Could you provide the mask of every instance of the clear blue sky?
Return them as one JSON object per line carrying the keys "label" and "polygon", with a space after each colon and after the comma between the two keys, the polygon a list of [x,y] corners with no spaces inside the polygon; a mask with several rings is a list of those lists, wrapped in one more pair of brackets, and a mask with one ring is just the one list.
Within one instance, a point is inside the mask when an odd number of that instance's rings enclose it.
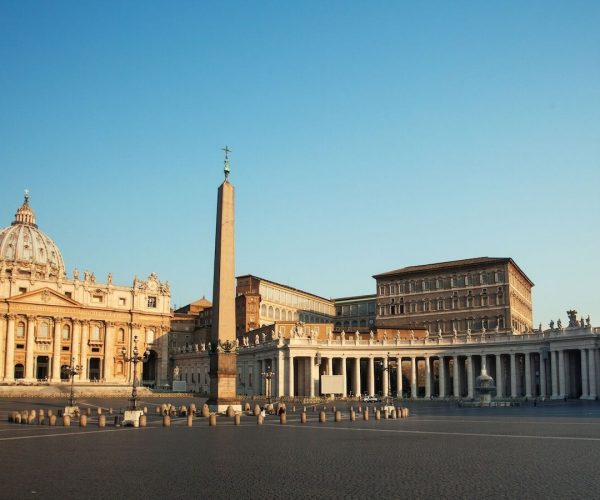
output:
{"label": "clear blue sky", "polygon": [[0,1],[0,164],[2,171],[1,226],[9,225],[27,187],[41,228],[60,245],[70,275],[74,267],[93,270],[102,281],[110,270],[118,284],[155,271],[172,285],[172,301],[180,306],[212,291],[216,189],[222,179],[222,146],[232,148],[232,176],[237,198],[237,274],[253,273],[328,297],[375,292],[373,274],[409,265],[487,255],[513,257],[534,282],[534,321],[546,323],[574,307],[600,325],[598,250],[600,246],[600,1],[483,2],[317,1],[290,2],[14,1]]}

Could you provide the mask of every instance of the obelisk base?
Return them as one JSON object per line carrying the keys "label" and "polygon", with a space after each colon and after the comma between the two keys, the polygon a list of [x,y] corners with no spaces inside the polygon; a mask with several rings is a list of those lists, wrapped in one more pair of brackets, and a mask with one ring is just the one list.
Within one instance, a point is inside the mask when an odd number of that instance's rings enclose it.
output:
{"label": "obelisk base", "polygon": [[230,405],[236,412],[241,412],[241,403],[237,396],[236,390],[237,356],[235,352],[216,352],[210,354],[210,394],[207,403],[211,412],[224,413]]}

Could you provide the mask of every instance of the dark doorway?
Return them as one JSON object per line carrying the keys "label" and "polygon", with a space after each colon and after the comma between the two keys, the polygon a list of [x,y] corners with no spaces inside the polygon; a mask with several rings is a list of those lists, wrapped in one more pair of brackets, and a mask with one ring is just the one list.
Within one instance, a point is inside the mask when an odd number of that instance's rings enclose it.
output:
{"label": "dark doorway", "polygon": [[101,380],[101,358],[89,358],[89,381],[97,381]]}
{"label": "dark doorway", "polygon": [[149,357],[147,362],[143,364],[142,381],[143,386],[151,387],[155,387],[156,382],[157,362],[157,355],[155,351],[151,350]]}
{"label": "dark doorway", "polygon": [[38,356],[36,366],[36,378],[41,381],[48,379],[49,371],[49,356]]}

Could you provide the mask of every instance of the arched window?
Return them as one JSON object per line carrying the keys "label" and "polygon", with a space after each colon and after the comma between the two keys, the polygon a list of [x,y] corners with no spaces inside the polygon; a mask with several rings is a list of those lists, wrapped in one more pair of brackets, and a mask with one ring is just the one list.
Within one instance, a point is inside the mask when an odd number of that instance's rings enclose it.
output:
{"label": "arched window", "polygon": [[267,308],[265,304],[262,304],[261,306],[261,310],[260,315],[264,317],[267,316]]}
{"label": "arched window", "polygon": [[505,328],[504,317],[500,316],[499,318],[498,316],[498,327],[502,329],[503,328]]}
{"label": "arched window", "polygon": [[280,320],[281,319],[280,310],[281,309],[277,308],[275,310],[275,318],[276,320]]}
{"label": "arched window", "polygon": [[354,327],[358,326],[357,320],[352,320],[351,326]]}
{"label": "arched window", "polygon": [[294,314],[294,321],[298,321],[299,315],[297,311],[295,311]]}
{"label": "arched window", "polygon": [[19,363],[15,365],[14,372],[14,378],[16,379],[20,379],[24,378],[24,365],[20,363]]}
{"label": "arched window", "polygon": [[38,335],[41,338],[48,338],[48,323],[44,321],[40,325]]}
{"label": "arched window", "polygon": [[292,321],[292,313],[291,311],[287,311],[287,321]]}
{"label": "arched window", "polygon": [[99,325],[93,325],[91,328],[91,334],[90,339],[94,341],[100,341],[101,332],[100,329]]}
{"label": "arched window", "polygon": [[273,318],[274,316],[274,310],[272,306],[269,306],[268,311],[268,316],[269,318]]}
{"label": "arched window", "polygon": [[65,324],[62,329],[62,339],[65,340],[69,340],[70,338],[70,326]]}
{"label": "arched window", "polygon": [[119,328],[117,337],[117,341],[120,343],[124,343],[125,339],[125,332],[123,328]]}
{"label": "arched window", "polygon": [[24,322],[20,322],[17,324],[16,337],[19,338],[24,338],[25,334],[25,326]]}

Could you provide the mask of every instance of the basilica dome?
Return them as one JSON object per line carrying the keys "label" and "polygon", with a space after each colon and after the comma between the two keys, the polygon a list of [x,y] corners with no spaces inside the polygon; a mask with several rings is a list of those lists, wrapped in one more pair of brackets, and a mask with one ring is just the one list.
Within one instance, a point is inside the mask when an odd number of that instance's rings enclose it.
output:
{"label": "basilica dome", "polygon": [[63,258],[57,246],[48,236],[38,229],[34,212],[29,205],[29,196],[26,192],[23,204],[16,212],[15,219],[10,226],[0,230],[0,266],[7,274],[18,275],[30,275],[38,278],[61,277],[65,275]]}

